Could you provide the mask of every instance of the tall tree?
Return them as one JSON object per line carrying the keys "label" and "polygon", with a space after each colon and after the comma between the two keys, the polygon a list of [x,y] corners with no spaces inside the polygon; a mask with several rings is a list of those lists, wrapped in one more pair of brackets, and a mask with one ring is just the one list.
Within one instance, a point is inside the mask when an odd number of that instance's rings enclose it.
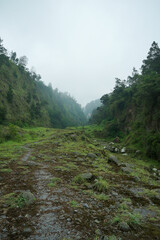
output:
{"label": "tall tree", "polygon": [[152,44],[150,49],[148,53],[147,59],[143,60],[143,64],[141,68],[142,70],[142,74],[147,74],[151,72],[155,72],[159,74],[160,74],[160,49],[157,43],[154,41]]}
{"label": "tall tree", "polygon": [[5,56],[7,54],[7,50],[3,47],[3,41],[0,37],[0,55],[4,54]]}
{"label": "tall tree", "polygon": [[25,68],[28,62],[28,58],[25,56],[23,56],[19,58],[19,65]]}

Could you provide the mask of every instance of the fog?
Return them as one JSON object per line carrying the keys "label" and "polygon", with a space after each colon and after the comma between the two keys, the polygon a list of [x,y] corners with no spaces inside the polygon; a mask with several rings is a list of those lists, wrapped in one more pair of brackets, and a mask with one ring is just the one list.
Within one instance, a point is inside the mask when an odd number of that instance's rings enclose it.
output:
{"label": "fog", "polygon": [[160,44],[160,0],[154,0],[57,0],[0,0],[0,36],[4,41],[4,46],[9,50],[16,51],[18,57],[26,55],[29,60],[28,67],[34,66],[36,73],[40,74],[44,83],[47,84],[52,83],[52,87],[64,92],[68,92],[83,106],[92,100],[99,98],[103,95],[112,91],[115,83],[115,78],[126,79],[128,75],[131,75],[133,67],[139,70],[143,59],[145,58],[153,40]]}

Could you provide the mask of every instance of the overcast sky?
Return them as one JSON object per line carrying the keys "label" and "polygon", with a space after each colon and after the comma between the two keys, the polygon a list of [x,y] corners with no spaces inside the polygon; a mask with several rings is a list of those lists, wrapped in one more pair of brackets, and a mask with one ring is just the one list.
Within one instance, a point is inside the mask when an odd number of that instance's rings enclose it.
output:
{"label": "overcast sky", "polygon": [[83,106],[92,100],[99,98],[103,95],[112,91],[115,83],[115,78],[126,79],[128,75],[131,75],[133,67],[140,68],[143,59],[145,59],[152,42],[157,41],[160,47],[160,0],[0,0],[0,36],[4,41],[4,46],[9,50],[17,51],[18,57],[25,55],[29,58],[28,67],[34,66],[36,73],[40,74],[45,84],[52,83],[52,87],[64,92],[68,92]]}

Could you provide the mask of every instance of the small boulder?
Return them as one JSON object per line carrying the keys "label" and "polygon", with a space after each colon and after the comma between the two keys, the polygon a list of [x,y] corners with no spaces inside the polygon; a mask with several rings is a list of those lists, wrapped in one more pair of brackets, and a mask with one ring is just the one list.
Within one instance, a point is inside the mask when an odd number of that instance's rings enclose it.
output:
{"label": "small boulder", "polygon": [[121,153],[126,153],[126,147],[124,147],[121,149]]}
{"label": "small boulder", "polygon": [[24,233],[28,233],[26,234],[32,233],[32,229],[28,227],[26,228],[24,228],[23,231]]}
{"label": "small boulder", "polygon": [[93,176],[93,174],[91,173],[83,173],[85,174],[81,174],[81,177],[86,180],[91,180]]}
{"label": "small boulder", "polygon": [[97,155],[93,153],[89,153],[88,152],[87,157],[94,159],[97,158]]}
{"label": "small boulder", "polygon": [[108,159],[108,163],[114,164],[118,166],[120,165],[120,164],[119,160],[113,155],[110,155]]}
{"label": "small boulder", "polygon": [[151,169],[155,172],[157,172],[157,169],[155,168]]}
{"label": "small boulder", "polygon": [[132,172],[132,171],[133,170],[128,167],[121,167],[121,169],[124,173],[128,174]]}
{"label": "small boulder", "polygon": [[36,199],[34,195],[29,191],[23,191],[22,194],[23,199],[24,198],[26,205],[28,205],[32,204],[35,200]]}
{"label": "small boulder", "polygon": [[119,228],[123,231],[129,231],[130,229],[129,225],[125,222],[121,222],[120,224],[119,222]]}
{"label": "small boulder", "polygon": [[114,149],[115,153],[118,153],[120,151],[118,150],[120,149],[116,148]]}

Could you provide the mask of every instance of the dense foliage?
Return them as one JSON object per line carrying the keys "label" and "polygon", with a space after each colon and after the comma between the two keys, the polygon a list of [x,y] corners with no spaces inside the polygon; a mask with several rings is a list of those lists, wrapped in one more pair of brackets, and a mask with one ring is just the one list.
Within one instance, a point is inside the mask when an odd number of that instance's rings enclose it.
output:
{"label": "dense foliage", "polygon": [[90,120],[91,123],[104,123],[105,127],[104,126],[103,136],[108,137],[115,137],[117,136],[122,137],[126,136],[126,143],[134,144],[141,148],[149,157],[153,157],[160,160],[160,49],[157,43],[153,42],[150,49],[148,53],[147,59],[144,60],[141,69],[141,73],[139,73],[134,69],[131,77],[130,75],[127,80],[116,79],[116,83],[113,92],[109,94],[104,95],[101,99],[102,105],[94,111]]}
{"label": "dense foliage", "polygon": [[47,126],[58,127],[75,126],[80,125],[85,123],[85,116],[79,104],[67,93],[60,93],[57,89],[53,90],[51,84],[47,87],[41,80],[41,76],[37,74],[33,71],[29,71],[26,66],[28,59],[24,56],[17,58],[16,52],[13,52],[9,55],[6,50],[3,46],[3,42],[0,38],[0,124],[11,123],[22,126],[28,125],[29,126],[33,125],[38,126]]}

